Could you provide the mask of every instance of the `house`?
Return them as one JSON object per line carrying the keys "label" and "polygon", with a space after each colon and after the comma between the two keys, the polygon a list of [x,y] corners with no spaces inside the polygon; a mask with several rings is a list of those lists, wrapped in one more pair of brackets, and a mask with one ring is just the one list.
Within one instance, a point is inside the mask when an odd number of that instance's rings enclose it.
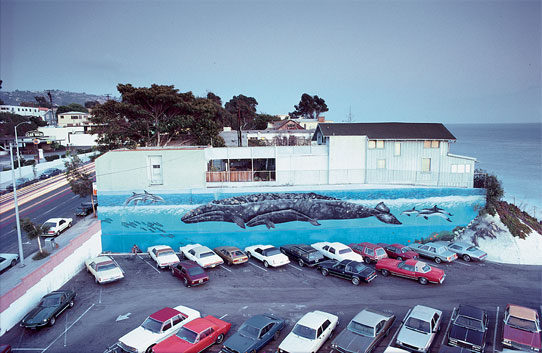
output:
{"label": "house", "polygon": [[89,119],[91,116],[91,114],[82,112],[77,112],[73,111],[71,112],[67,112],[58,114],[58,126],[61,127],[85,126],[90,124]]}
{"label": "house", "polygon": [[23,106],[0,105],[0,113],[8,113],[17,114],[23,116],[28,116],[39,117],[45,120],[44,116],[49,109],[47,108],[25,107]]}

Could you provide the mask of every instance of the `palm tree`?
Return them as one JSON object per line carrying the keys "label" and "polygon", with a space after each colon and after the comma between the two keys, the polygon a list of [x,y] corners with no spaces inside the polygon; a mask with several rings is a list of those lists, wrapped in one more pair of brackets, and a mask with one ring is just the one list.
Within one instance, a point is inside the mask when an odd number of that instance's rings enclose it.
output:
{"label": "palm tree", "polygon": [[47,233],[49,229],[49,226],[41,226],[34,223],[29,219],[31,218],[25,218],[21,220],[21,225],[22,229],[26,232],[28,238],[32,240],[33,239],[37,239],[38,244],[40,253],[44,253],[43,249],[42,248],[40,238],[42,235]]}

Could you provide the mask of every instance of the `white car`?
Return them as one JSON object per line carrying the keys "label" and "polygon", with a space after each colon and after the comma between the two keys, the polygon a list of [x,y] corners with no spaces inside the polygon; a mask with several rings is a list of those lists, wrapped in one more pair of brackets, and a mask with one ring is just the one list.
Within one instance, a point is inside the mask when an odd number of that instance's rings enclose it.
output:
{"label": "white car", "polygon": [[188,259],[194,261],[199,265],[204,268],[213,268],[224,263],[223,259],[217,255],[214,251],[207,247],[200,244],[190,244],[179,248],[179,251]]}
{"label": "white car", "polygon": [[85,260],[85,264],[87,271],[91,273],[94,276],[96,283],[102,284],[115,281],[124,278],[124,272],[115,260],[107,256],[100,256]]}
{"label": "white car", "polygon": [[277,267],[285,265],[290,262],[288,257],[282,253],[281,253],[279,249],[271,245],[256,245],[252,246],[247,246],[244,250],[248,257],[249,258],[253,257],[258,260],[263,262],[264,266],[267,267],[271,266],[273,267]]}
{"label": "white car", "polygon": [[178,306],[174,308],[167,307],[150,315],[141,325],[120,338],[118,344],[124,351],[137,353],[148,352],[152,352],[152,347],[156,344],[175,334],[179,329],[187,323],[201,316],[199,311],[183,306]]}
{"label": "white car", "polygon": [[319,350],[330,336],[339,323],[339,318],[335,315],[320,311],[314,311],[306,314],[298,321],[292,330],[279,346],[278,351],[280,353],[284,352],[291,353],[313,353]]}
{"label": "white car", "polygon": [[429,352],[430,347],[435,337],[440,329],[442,318],[442,311],[421,305],[417,305],[407,313],[407,314],[400,329],[395,343],[400,347],[414,352],[425,353]]}
{"label": "white car", "polygon": [[179,258],[171,247],[164,245],[155,245],[157,246],[152,246],[147,249],[147,251],[152,259],[157,263],[157,268],[167,268],[180,262]]}
{"label": "white car", "polygon": [[63,231],[72,226],[72,223],[73,219],[71,218],[52,218],[48,220],[43,224],[43,227],[49,227],[47,233],[44,233],[43,236],[57,236]]}
{"label": "white car", "polygon": [[2,271],[7,268],[15,266],[16,263],[19,257],[19,255],[15,254],[4,253],[0,253],[0,271]]}
{"label": "white car", "polygon": [[338,261],[349,260],[360,262],[364,262],[363,257],[355,252],[348,246],[339,242],[319,242],[317,243],[311,244],[311,246],[321,252],[324,256]]}

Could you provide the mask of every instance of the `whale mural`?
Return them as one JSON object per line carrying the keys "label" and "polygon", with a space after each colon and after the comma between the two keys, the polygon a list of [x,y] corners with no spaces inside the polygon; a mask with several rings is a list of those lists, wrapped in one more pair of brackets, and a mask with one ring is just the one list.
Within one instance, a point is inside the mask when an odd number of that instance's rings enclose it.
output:
{"label": "whale mural", "polygon": [[412,215],[418,217],[422,217],[427,220],[430,217],[439,217],[444,219],[449,222],[452,222],[449,217],[454,215],[435,205],[433,207],[420,210],[416,210],[416,208],[408,209],[401,212],[401,215],[405,215],[410,216]]}
{"label": "whale mural", "polygon": [[275,224],[296,221],[307,222],[315,226],[319,226],[318,220],[356,219],[360,218],[375,217],[383,223],[392,224],[402,224],[391,212],[389,208],[382,202],[378,203],[374,209],[335,198],[312,193],[262,193],[255,194],[238,196],[219,200],[215,200],[187,212],[181,219],[184,223],[215,222],[231,222],[236,224],[241,228],[265,225],[268,229],[275,228]]}
{"label": "whale mural", "polygon": [[131,203],[132,203],[137,206],[139,203],[148,204],[154,204],[159,202],[163,204],[164,200],[162,197],[149,193],[146,191],[142,192],[144,193],[137,193],[133,192],[133,195],[126,199],[124,203],[125,206],[130,204]]}

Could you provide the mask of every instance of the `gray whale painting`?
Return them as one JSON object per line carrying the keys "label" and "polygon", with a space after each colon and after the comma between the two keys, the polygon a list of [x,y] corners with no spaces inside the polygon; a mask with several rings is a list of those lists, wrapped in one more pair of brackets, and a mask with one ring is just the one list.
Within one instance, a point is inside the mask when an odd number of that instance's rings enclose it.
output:
{"label": "gray whale painting", "polygon": [[274,228],[275,224],[296,221],[304,221],[316,226],[320,225],[319,220],[329,220],[352,219],[374,217],[387,224],[402,224],[391,212],[389,208],[381,201],[375,208],[369,208],[364,206],[334,198],[313,193],[260,193],[233,197],[209,202],[209,203],[191,210],[182,216],[181,220],[185,223],[211,222],[231,222],[236,224],[241,228],[265,225],[269,228]]}

